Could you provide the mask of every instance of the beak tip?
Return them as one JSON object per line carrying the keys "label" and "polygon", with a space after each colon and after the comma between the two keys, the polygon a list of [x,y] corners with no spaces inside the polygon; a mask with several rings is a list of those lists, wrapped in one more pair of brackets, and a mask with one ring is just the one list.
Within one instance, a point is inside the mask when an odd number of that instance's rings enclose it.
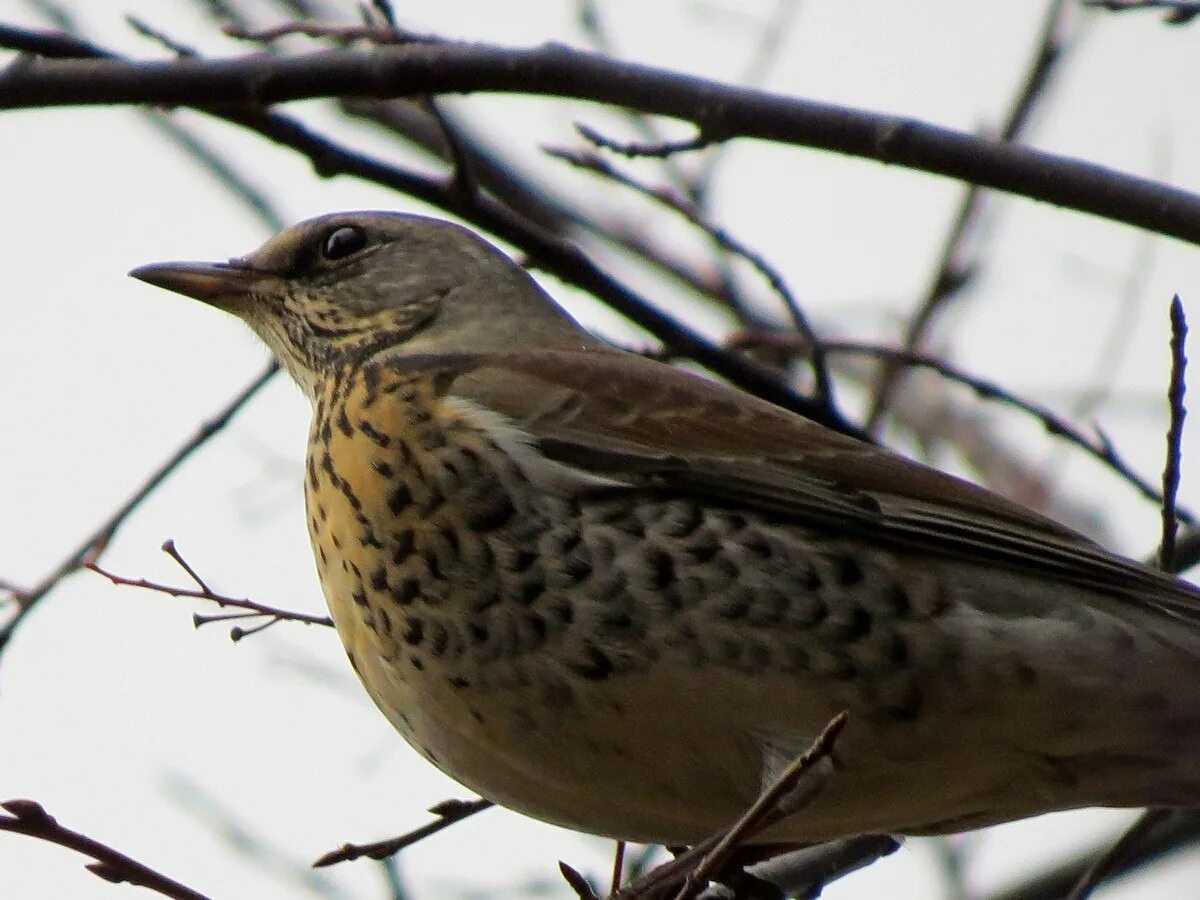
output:
{"label": "beak tip", "polygon": [[129,271],[129,276],[147,284],[207,302],[222,305],[237,297],[251,293],[261,280],[262,274],[246,268],[217,263],[182,263],[168,262],[142,265]]}

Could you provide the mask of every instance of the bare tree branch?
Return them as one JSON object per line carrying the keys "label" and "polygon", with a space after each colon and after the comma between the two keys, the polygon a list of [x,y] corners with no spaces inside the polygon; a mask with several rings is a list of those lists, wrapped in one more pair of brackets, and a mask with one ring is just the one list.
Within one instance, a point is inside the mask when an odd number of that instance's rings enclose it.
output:
{"label": "bare tree branch", "polygon": [[0,109],[85,105],[150,104],[208,109],[231,105],[261,105],[325,97],[377,97],[500,92],[591,100],[693,122],[703,132],[825,149],[938,174],[1080,211],[1200,244],[1200,197],[1164,184],[1078,160],[914,120],[780,95],[643,65],[627,63],[553,44],[524,50],[444,41],[378,47],[372,51],[332,50],[282,57],[255,55],[208,60],[186,59],[140,62],[112,59],[63,59],[61,39],[6,24],[0,27],[0,46],[33,53],[46,48],[58,58],[28,59],[0,71]]}
{"label": "bare tree branch", "polygon": [[0,831],[7,831],[41,839],[92,857],[96,861],[85,865],[86,869],[106,881],[113,883],[127,883],[149,889],[163,896],[180,900],[209,900],[206,896],[158,872],[105,844],[62,825],[37,802],[26,799],[13,799],[0,804],[10,815],[0,815]]}

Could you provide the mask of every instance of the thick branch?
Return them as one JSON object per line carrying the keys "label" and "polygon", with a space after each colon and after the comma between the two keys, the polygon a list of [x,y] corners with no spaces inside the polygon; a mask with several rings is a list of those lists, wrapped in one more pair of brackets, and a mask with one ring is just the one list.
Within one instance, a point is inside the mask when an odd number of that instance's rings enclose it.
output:
{"label": "thick branch", "polygon": [[[709,138],[747,137],[830,150],[935,173],[1107,218],[1200,244],[1200,197],[1152,180],[1139,178],[1090,163],[972,135],[920,121],[780,95],[617,60],[552,44],[530,49],[513,49],[480,44],[442,42],[380,47],[372,51],[330,50],[285,57],[258,54],[213,60],[146,61],[27,59],[0,72],[0,109],[132,103],[178,106],[259,105],[322,97],[391,97],[446,93],[505,92],[591,100],[692,122]],[[46,36],[9,26],[0,26],[0,45],[35,52]]]}

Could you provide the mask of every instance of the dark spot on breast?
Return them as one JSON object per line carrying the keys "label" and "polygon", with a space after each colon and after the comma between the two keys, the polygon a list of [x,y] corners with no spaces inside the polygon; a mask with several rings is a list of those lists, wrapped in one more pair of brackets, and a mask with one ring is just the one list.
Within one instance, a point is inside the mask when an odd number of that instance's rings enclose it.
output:
{"label": "dark spot on breast", "polygon": [[449,634],[445,626],[441,622],[434,621],[431,626],[431,638],[430,647],[435,657],[440,657],[445,653],[449,640]]}
{"label": "dark spot on breast", "polygon": [[487,642],[490,632],[487,626],[478,622],[470,622],[468,625],[468,634],[470,641],[474,644],[479,645]]}
{"label": "dark spot on breast", "polygon": [[344,407],[338,409],[337,418],[337,425],[340,431],[347,437],[353,436],[353,429],[350,421],[347,416]]}
{"label": "dark spot on breast", "polygon": [[910,657],[908,643],[901,634],[893,632],[890,636],[887,651],[887,658],[889,662],[898,667],[902,667],[908,664]]}
{"label": "dark spot on breast", "polygon": [[386,635],[392,634],[392,622],[390,616],[385,608],[379,607],[376,611],[379,623],[380,623],[382,632]]}
{"label": "dark spot on breast", "polygon": [[429,484],[429,491],[428,495],[418,508],[419,513],[423,519],[431,517],[432,513],[445,502],[445,497],[440,487],[435,483]]}
{"label": "dark spot on breast", "polygon": [[754,533],[741,542],[741,546],[752,556],[760,560],[767,560],[771,558],[773,551],[768,541],[760,534]]}
{"label": "dark spot on breast", "polygon": [[331,533],[330,536],[331,542],[334,548],[340,550],[342,546],[340,539],[336,533]]}
{"label": "dark spot on breast", "polygon": [[481,586],[478,591],[472,609],[476,613],[481,613],[501,602],[502,598],[499,588],[494,584],[489,583]]}
{"label": "dark spot on breast", "polygon": [[402,529],[392,535],[394,546],[391,558],[393,563],[397,565],[403,564],[412,554],[414,550],[414,535],[412,529]]}
{"label": "dark spot on breast", "polygon": [[420,593],[420,586],[418,581],[414,578],[408,577],[403,579],[397,587],[391,593],[399,605],[409,605]]}
{"label": "dark spot on breast", "polygon": [[327,555],[324,546],[318,545],[318,551],[320,560],[322,567],[327,566],[328,562]]}
{"label": "dark spot on breast", "polygon": [[586,643],[583,648],[583,658],[570,664],[569,668],[578,675],[589,680],[604,680],[612,675],[614,668],[611,660],[607,655],[590,643]]}
{"label": "dark spot on breast", "polygon": [[413,668],[419,671],[423,671],[424,667],[424,663],[420,658],[415,656],[411,656],[409,660]]}
{"label": "dark spot on breast", "polygon": [[573,622],[575,617],[574,608],[568,600],[560,599],[553,603],[551,610],[559,621],[564,624],[569,624]]}
{"label": "dark spot on breast", "polygon": [[514,554],[510,571],[518,573],[523,573],[530,569],[537,560],[539,555],[533,550],[520,549]]}
{"label": "dark spot on breast", "polygon": [[546,621],[541,615],[531,614],[525,617],[525,626],[531,633],[533,637],[533,646],[539,646],[544,643],[547,631]]}
{"label": "dark spot on breast", "polygon": [[359,589],[351,593],[352,601],[357,605],[364,607],[368,607],[368,601],[365,593]]}
{"label": "dark spot on breast", "polygon": [[614,633],[625,633],[632,630],[634,623],[633,618],[627,610],[621,609],[607,609],[600,618],[601,625],[608,631]]}
{"label": "dark spot on breast", "polygon": [[412,496],[411,491],[407,483],[401,481],[389,492],[387,500],[387,505],[389,509],[394,515],[398,515],[412,503]]}
{"label": "dark spot on breast", "polygon": [[524,605],[528,606],[535,602],[545,591],[545,582],[539,577],[533,577],[523,582],[521,586],[521,591],[520,602]]}
{"label": "dark spot on breast", "polygon": [[442,524],[438,526],[438,532],[443,541],[453,555],[458,555],[460,551],[460,541],[458,532],[456,528],[449,524]]}
{"label": "dark spot on breast", "polygon": [[393,467],[383,460],[376,459],[372,461],[372,466],[378,474],[387,479],[391,478],[395,475]]}
{"label": "dark spot on breast", "polygon": [[440,560],[431,547],[421,554],[422,558],[431,577],[436,580],[444,580],[445,576],[441,568]]}
{"label": "dark spot on breast", "polygon": [[459,676],[453,676],[447,679],[449,684],[457,690],[462,690],[470,687],[470,683],[466,678]]}
{"label": "dark spot on breast", "polygon": [[502,528],[509,523],[517,511],[509,497],[503,490],[497,489],[478,499],[467,508],[466,523],[468,527],[477,532],[486,533]]}
{"label": "dark spot on breast", "polygon": [[475,721],[480,724],[484,724],[485,720],[482,714],[475,708],[470,708],[470,714]]}
{"label": "dark spot on breast", "polygon": [[651,548],[645,553],[644,560],[649,572],[650,586],[656,590],[663,591],[674,583],[676,576],[674,560],[670,554],[658,548]]}
{"label": "dark spot on breast", "polygon": [[310,454],[307,459],[307,467],[308,481],[311,488],[316,489],[319,484],[318,476],[314,457]]}
{"label": "dark spot on breast", "polygon": [[370,581],[371,587],[378,591],[386,591],[389,587],[386,568],[382,566],[373,571],[370,577]]}
{"label": "dark spot on breast", "polygon": [[902,585],[897,583],[888,586],[885,599],[894,615],[903,618],[911,614],[912,608],[912,603],[906,588]]}
{"label": "dark spot on breast", "polygon": [[810,564],[800,574],[800,583],[802,588],[808,591],[816,591],[822,588],[823,584],[820,574],[815,567]]}
{"label": "dark spot on breast", "polygon": [[577,555],[572,555],[564,560],[563,569],[563,573],[574,582],[578,583],[586,579],[592,574],[593,568],[590,561]]}
{"label": "dark spot on breast", "polygon": [[353,652],[348,650],[347,655],[353,670],[361,677],[361,672],[355,656]]}
{"label": "dark spot on breast", "polygon": [[872,618],[869,612],[861,606],[855,605],[851,607],[848,619],[837,629],[839,638],[846,641],[856,641],[869,634],[872,623]]}
{"label": "dark spot on breast", "polygon": [[365,419],[359,421],[359,430],[379,447],[386,448],[390,445],[391,441],[390,437],[374,428],[370,422]]}
{"label": "dark spot on breast", "polygon": [[405,621],[406,628],[402,638],[407,644],[415,646],[420,644],[424,637],[424,621],[418,618],[406,618]]}
{"label": "dark spot on breast", "polygon": [[847,554],[842,554],[834,557],[833,562],[836,580],[841,587],[853,587],[862,582],[865,576],[861,565],[853,555]]}

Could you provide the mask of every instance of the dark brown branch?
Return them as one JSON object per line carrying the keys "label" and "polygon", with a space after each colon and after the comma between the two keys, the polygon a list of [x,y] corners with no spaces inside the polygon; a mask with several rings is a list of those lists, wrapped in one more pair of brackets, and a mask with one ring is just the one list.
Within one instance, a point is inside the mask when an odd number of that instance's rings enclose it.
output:
{"label": "dark brown branch", "polygon": [[158,872],[105,844],[63,826],[38,803],[27,799],[13,799],[0,804],[9,815],[0,815],[0,831],[7,831],[40,839],[73,850],[90,857],[96,861],[85,865],[86,869],[106,881],[117,884],[124,883],[146,888],[173,900],[209,900],[206,896]]}
{"label": "dark brown branch", "polygon": [[1162,534],[1159,556],[1159,567],[1172,572],[1175,561],[1176,541],[1178,527],[1177,494],[1180,485],[1183,429],[1186,412],[1184,404],[1185,390],[1187,320],[1180,297],[1175,294],[1170,309],[1171,333],[1171,367],[1168,393],[1169,417],[1166,462],[1163,475]]}
{"label": "dark brown branch", "polygon": [[136,587],[174,596],[211,601],[223,608],[230,607],[245,612],[212,616],[193,615],[193,624],[197,627],[214,622],[265,617],[267,621],[247,629],[238,626],[231,628],[230,639],[237,641],[244,637],[258,632],[280,621],[291,621],[333,627],[333,621],[327,617],[286,610],[243,598],[236,598],[213,592],[179,552],[173,541],[167,539],[162,546],[163,551],[172,557],[197,585],[198,589],[180,588],[139,578],[135,579],[121,576],[108,571],[93,562],[85,564],[87,568],[106,578],[115,585]]}
{"label": "dark brown branch", "polygon": [[[552,43],[525,50],[478,44],[439,42],[380,47],[372,51],[330,50],[285,57],[256,55],[208,60],[149,61],[44,59],[8,67],[0,75],[0,109],[78,105],[151,104],[205,108],[226,104],[269,104],[322,97],[387,97],[476,92],[504,92],[591,100],[692,122],[703,132],[824,149],[930,172],[1092,214],[1200,244],[1200,197],[1167,185],[1075,159],[960,132],[916,120],[779,95],[643,65],[629,64]],[[13,26],[0,26],[0,46],[33,52],[48,43],[46,36]]]}
{"label": "dark brown branch", "polygon": [[0,652],[4,649],[16,629],[33,608],[63,580],[90,562],[95,562],[128,517],[186,460],[216,434],[220,432],[245,405],[278,372],[278,363],[273,361],[249,385],[240,392],[214,417],[202,423],[193,436],[183,444],[104,522],[35,587],[16,597],[17,611],[0,629]]}
{"label": "dark brown branch", "polygon": [[313,867],[324,867],[366,856],[373,859],[382,859],[392,855],[475,814],[496,805],[490,801],[479,799],[471,801],[449,800],[436,805],[428,810],[437,817],[434,821],[395,838],[363,845],[347,843],[319,858],[313,863]]}

